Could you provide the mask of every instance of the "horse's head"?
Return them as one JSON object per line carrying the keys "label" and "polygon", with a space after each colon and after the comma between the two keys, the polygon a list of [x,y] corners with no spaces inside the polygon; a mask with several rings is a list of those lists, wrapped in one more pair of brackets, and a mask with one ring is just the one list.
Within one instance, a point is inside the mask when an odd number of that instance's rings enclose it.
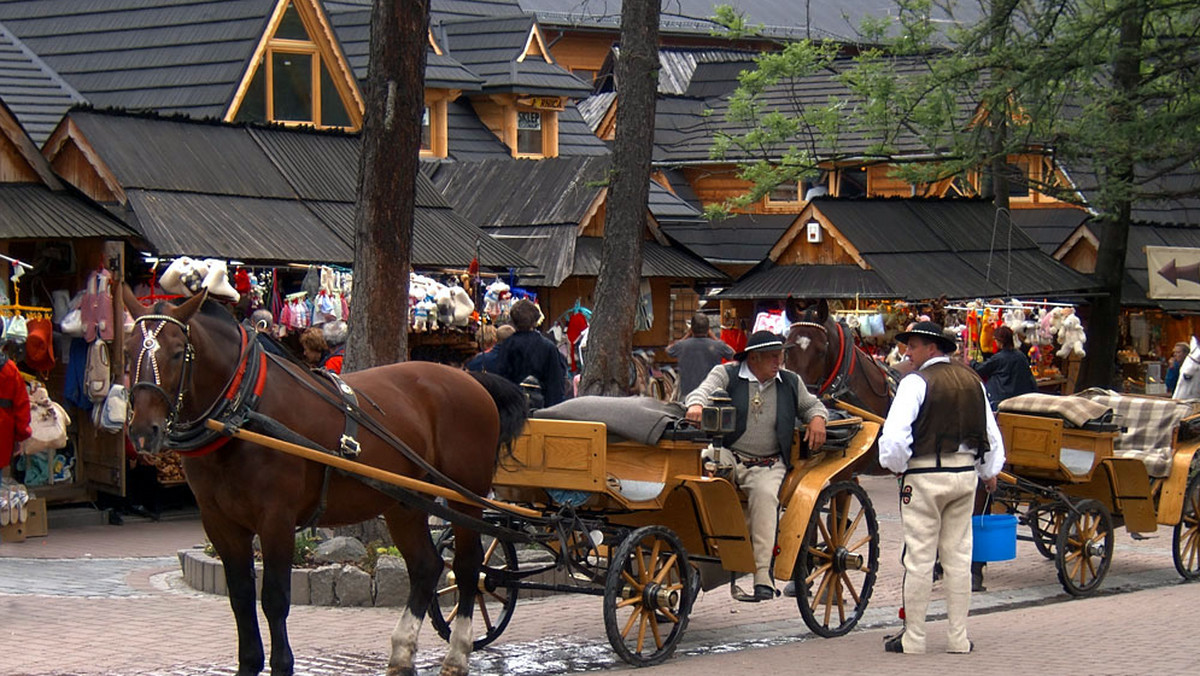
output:
{"label": "horse's head", "polygon": [[206,291],[177,306],[161,304],[152,309],[141,305],[129,287],[125,286],[125,306],[134,319],[134,329],[125,342],[125,364],[129,376],[131,417],[129,423],[129,437],[138,451],[153,453],[160,450],[180,412],[185,391],[188,387],[195,354],[191,339],[189,322],[207,298]]}
{"label": "horse's head", "polygon": [[829,309],[828,304],[824,299],[803,309],[789,308],[788,316],[792,323],[785,341],[785,367],[801,376],[804,382],[811,389],[819,385],[826,379],[830,352],[841,349],[835,334],[831,340]]}
{"label": "horse's head", "polygon": [[1188,356],[1183,360],[1180,369],[1180,374],[1190,380],[1200,372],[1200,344],[1194,335],[1190,340],[1190,344]]}

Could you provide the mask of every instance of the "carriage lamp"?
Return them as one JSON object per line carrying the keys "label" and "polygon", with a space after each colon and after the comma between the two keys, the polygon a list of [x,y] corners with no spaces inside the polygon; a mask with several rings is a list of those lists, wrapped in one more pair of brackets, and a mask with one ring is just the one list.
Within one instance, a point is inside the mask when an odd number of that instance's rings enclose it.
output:
{"label": "carriage lamp", "polygon": [[711,404],[702,408],[701,430],[709,434],[726,434],[731,433],[735,430],[736,422],[736,410],[732,405],[732,400],[725,390],[717,390],[709,396]]}

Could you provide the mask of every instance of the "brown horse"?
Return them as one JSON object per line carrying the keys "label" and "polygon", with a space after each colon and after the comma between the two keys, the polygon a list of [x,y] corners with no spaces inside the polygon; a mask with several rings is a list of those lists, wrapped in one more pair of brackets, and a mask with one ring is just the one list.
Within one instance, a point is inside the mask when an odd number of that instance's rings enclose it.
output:
{"label": "brown horse", "polygon": [[[225,436],[212,437],[202,424],[207,417],[231,420],[262,414],[325,449],[354,449],[344,435],[359,438],[358,462],[415,478],[427,478],[429,465],[477,496],[489,493],[500,448],[522,432],[526,413],[520,389],[495,377],[476,378],[453,368],[429,363],[409,362],[359,371],[345,376],[367,415],[355,436],[346,425],[345,408],[331,381],[313,374],[300,365],[263,354],[252,330],[248,334],[223,307],[197,296],[176,307],[160,303],[152,309],[141,307],[126,286],[125,303],[135,320],[133,334],[125,343],[132,393],[129,436],[139,451],[155,452],[164,447],[180,450],[187,480],[198,502],[205,531],[223,561],[229,596],[238,631],[238,676],[248,676],[264,669],[264,652],[255,609],[253,535],[260,535],[263,564],[262,605],[271,637],[270,669],[274,676],[293,674],[293,657],[286,630],[295,529],[311,522],[332,525],[356,523],[382,514],[408,568],[412,592],[392,635],[388,675],[416,674],[413,663],[418,633],[444,565],[430,537],[427,514],[341,474],[328,475],[322,465]],[[483,556],[478,534],[456,524],[453,568],[458,580],[459,603],[441,673],[446,676],[466,675],[472,642],[471,617]],[[412,460],[384,438],[395,435],[419,457]],[[451,502],[455,510],[476,519],[482,510]]]}
{"label": "brown horse", "polygon": [[810,390],[819,397],[839,400],[859,407],[885,418],[892,398],[886,371],[869,355],[855,344],[850,329],[831,318],[827,301],[822,300],[800,311],[789,308],[789,318],[793,322],[786,338],[785,367],[800,375]]}

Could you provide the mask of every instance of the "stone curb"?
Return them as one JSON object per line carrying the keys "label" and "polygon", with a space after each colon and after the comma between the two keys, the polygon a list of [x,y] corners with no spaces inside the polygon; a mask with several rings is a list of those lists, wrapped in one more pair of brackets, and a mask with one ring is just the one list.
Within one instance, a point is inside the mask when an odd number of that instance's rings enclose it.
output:
{"label": "stone curb", "polygon": [[[378,566],[374,577],[354,566],[342,564],[333,564],[311,569],[293,568],[291,576],[291,604],[296,605],[315,605],[349,607],[396,607],[401,605],[408,597],[408,576],[401,560],[397,559],[390,565]],[[222,561],[206,555],[201,548],[179,550],[178,555],[183,581],[191,588],[202,592],[220,595],[228,595]],[[262,563],[255,561],[255,593],[261,595]]]}

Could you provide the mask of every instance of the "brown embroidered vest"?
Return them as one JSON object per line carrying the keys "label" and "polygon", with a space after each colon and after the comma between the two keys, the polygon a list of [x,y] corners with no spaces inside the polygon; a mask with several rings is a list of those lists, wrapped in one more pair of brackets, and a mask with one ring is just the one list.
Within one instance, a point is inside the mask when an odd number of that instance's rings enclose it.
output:
{"label": "brown embroidered vest", "polygon": [[913,456],[954,454],[962,443],[975,449],[976,458],[981,458],[989,449],[986,416],[986,403],[979,377],[971,370],[960,364],[944,363],[933,364],[914,373],[925,381],[927,388],[924,401],[913,424]]}

